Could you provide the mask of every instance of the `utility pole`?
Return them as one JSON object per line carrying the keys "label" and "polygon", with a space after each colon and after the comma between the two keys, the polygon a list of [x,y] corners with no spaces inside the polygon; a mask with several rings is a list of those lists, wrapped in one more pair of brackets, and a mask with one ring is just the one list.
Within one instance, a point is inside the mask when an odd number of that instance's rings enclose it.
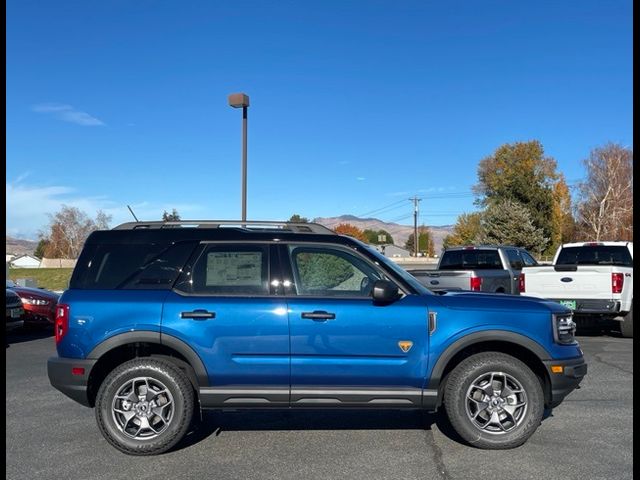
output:
{"label": "utility pole", "polygon": [[419,209],[418,204],[422,199],[415,197],[408,199],[413,202],[414,206],[414,255],[417,259],[418,253],[419,240],[418,237],[418,230],[417,226]]}

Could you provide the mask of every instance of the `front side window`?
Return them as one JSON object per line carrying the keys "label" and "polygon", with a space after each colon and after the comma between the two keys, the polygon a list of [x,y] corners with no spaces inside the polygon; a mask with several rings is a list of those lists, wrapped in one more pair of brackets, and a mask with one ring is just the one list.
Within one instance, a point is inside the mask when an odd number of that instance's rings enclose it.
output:
{"label": "front side window", "polygon": [[382,275],[372,266],[359,257],[347,251],[338,248],[306,246],[289,246],[290,255],[294,278],[295,290],[298,295],[341,297],[369,297],[375,281],[381,279]]}
{"label": "front side window", "polygon": [[188,293],[216,295],[243,295],[252,296],[269,294],[268,280],[269,276],[269,268],[268,247],[260,245],[224,245],[217,244],[206,246],[194,264],[189,281],[181,284],[180,288]]}

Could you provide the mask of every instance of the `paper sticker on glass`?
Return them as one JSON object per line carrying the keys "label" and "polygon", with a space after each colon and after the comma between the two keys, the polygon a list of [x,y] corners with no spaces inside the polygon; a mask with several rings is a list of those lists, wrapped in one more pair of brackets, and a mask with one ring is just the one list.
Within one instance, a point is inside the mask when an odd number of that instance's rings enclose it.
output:
{"label": "paper sticker on glass", "polygon": [[207,256],[206,286],[261,286],[262,282],[262,252],[209,252]]}

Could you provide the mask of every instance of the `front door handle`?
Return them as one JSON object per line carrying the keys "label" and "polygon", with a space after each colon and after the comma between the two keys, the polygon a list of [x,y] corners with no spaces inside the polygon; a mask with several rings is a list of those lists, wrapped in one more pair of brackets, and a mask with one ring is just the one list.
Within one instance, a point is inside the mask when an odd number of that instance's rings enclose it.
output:
{"label": "front door handle", "polygon": [[212,319],[216,316],[215,312],[211,312],[203,309],[197,309],[197,310],[186,312],[181,312],[181,318],[188,319],[204,320],[205,319]]}
{"label": "front door handle", "polygon": [[334,313],[323,311],[315,311],[311,312],[302,312],[301,317],[305,319],[310,319],[320,321],[332,320],[336,317]]}

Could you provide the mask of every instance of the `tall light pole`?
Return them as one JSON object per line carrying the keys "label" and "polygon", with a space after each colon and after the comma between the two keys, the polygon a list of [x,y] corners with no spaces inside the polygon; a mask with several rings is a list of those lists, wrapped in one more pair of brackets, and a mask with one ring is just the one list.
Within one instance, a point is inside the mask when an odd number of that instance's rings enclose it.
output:
{"label": "tall light pole", "polygon": [[408,199],[413,202],[414,206],[414,255],[417,259],[418,254],[419,244],[418,228],[417,225],[419,213],[418,203],[422,200],[416,196],[415,197]]}
{"label": "tall light pole", "polygon": [[229,105],[234,108],[238,108],[242,107],[243,114],[242,117],[242,220],[246,221],[247,180],[247,113],[249,105],[249,96],[243,93],[230,94],[228,98]]}

